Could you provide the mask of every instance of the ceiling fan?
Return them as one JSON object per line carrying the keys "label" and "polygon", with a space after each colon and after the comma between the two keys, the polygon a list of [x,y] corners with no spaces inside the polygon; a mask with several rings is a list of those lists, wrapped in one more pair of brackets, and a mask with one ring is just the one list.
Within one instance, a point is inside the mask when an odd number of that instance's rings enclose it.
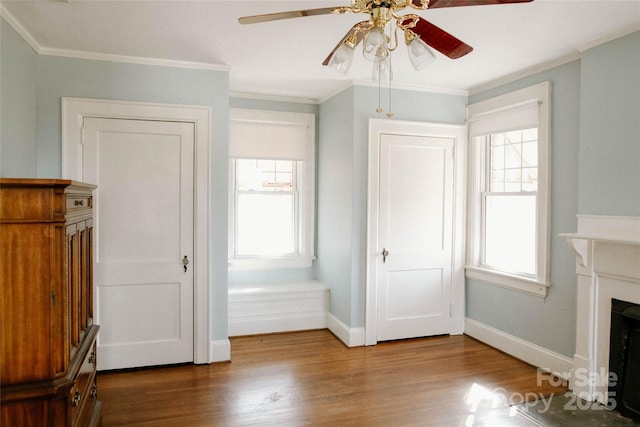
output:
{"label": "ceiling fan", "polygon": [[[328,14],[364,13],[369,15],[369,19],[355,24],[340,41],[322,64],[346,73],[350,67],[355,47],[363,41],[363,53],[366,59],[381,64],[388,63],[389,53],[398,47],[397,30],[403,31],[408,49],[409,57],[415,69],[420,70],[436,59],[428,45],[451,59],[457,59],[471,52],[473,48],[442,29],[415,14],[398,15],[398,12],[408,7],[418,10],[452,7],[530,2],[534,0],[350,0],[350,6],[334,7],[282,12],[242,17],[238,20],[240,24],[252,24],[270,21]],[[393,45],[391,35],[395,35],[395,41]],[[395,31],[389,29],[395,23]],[[374,79],[376,79],[376,67],[374,67]],[[388,35],[385,31],[389,28]]]}

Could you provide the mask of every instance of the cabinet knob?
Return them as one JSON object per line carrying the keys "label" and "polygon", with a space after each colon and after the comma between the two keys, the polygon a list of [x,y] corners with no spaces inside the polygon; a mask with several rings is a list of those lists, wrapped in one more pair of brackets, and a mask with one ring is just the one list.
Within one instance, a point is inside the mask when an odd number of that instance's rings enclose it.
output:
{"label": "cabinet knob", "polygon": [[77,206],[83,206],[84,202],[83,200],[75,200],[74,205]]}
{"label": "cabinet knob", "polygon": [[80,395],[80,391],[78,390],[77,389],[72,400],[72,406],[74,407],[78,407],[80,404],[80,399],[81,401]]}
{"label": "cabinet knob", "polygon": [[184,272],[187,272],[188,268],[189,260],[187,255],[185,255],[182,261],[184,268]]}

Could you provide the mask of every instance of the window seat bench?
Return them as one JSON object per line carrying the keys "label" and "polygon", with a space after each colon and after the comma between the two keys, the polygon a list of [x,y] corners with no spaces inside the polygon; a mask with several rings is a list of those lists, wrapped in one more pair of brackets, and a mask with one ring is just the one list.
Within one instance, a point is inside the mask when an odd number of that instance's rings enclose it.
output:
{"label": "window seat bench", "polygon": [[228,291],[228,330],[229,336],[235,336],[270,333],[326,328],[329,305],[329,288],[317,281],[304,281],[306,282],[263,284],[230,284]]}

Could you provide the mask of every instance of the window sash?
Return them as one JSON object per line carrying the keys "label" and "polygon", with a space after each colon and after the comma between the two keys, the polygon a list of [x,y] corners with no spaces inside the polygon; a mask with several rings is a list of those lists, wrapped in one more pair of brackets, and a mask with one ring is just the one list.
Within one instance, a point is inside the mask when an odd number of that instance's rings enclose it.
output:
{"label": "window sash", "polygon": [[[480,256],[480,266],[530,278],[536,278],[536,265],[537,261],[536,244],[537,223],[536,219],[537,205],[537,192],[482,192],[482,226]],[[515,224],[503,217],[496,220],[494,216],[504,215],[504,211],[496,212],[491,212],[491,198],[509,200],[510,205],[515,202],[515,206],[510,206],[516,210],[518,204],[526,203],[526,199],[531,199],[529,208],[519,216],[520,220]],[[496,231],[495,222],[500,223],[500,231]],[[515,257],[506,262],[499,262],[504,258]],[[507,249],[503,249],[502,245],[508,245]],[[513,215],[514,211],[510,210],[509,214]],[[523,260],[523,252],[527,254]],[[526,215],[531,216],[525,221]],[[529,229],[522,229],[528,225]],[[495,236],[502,231],[501,235]]]}
{"label": "window sash", "polygon": [[[267,191],[245,190],[240,190],[240,169],[238,165],[238,161],[253,159],[235,159],[233,163],[234,177],[234,203],[232,208],[234,213],[233,236],[233,258],[239,259],[244,258],[282,257],[301,256],[300,219],[300,203],[298,171],[301,167],[303,162],[292,162],[292,188],[288,190]],[[259,219],[255,219],[253,223],[247,223],[248,218],[242,218],[246,213],[243,209],[248,209],[253,212],[263,214],[269,211],[269,207],[274,208],[272,204],[277,199],[290,198],[288,218],[290,222],[288,227],[284,227],[276,221],[263,224],[264,230],[254,228]],[[264,240],[270,240],[277,243],[275,247],[285,247],[284,242],[279,239],[275,232],[287,233],[289,242],[287,246],[291,250],[271,251],[267,249],[268,245]],[[260,199],[270,202],[263,206],[242,206],[253,199]],[[246,244],[247,232],[261,238],[253,244]],[[254,229],[242,230],[243,226],[249,227],[253,225]],[[251,247],[255,250],[244,250]],[[256,251],[260,246],[264,249]]]}

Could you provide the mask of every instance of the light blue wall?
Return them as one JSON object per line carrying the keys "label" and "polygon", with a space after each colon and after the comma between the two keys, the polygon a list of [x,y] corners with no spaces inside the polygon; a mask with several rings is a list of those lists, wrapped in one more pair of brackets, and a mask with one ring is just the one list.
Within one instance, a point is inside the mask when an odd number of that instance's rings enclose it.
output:
{"label": "light blue wall", "polygon": [[352,244],[353,154],[353,97],[354,88],[349,88],[320,105],[318,168],[318,211],[317,257],[316,266],[317,278],[331,289],[330,313],[347,324],[351,324],[352,289],[351,284]]}
{"label": "light blue wall", "polygon": [[[250,271],[229,271],[228,275],[229,285],[240,284],[259,283],[264,284],[294,282],[312,280],[316,279],[315,269],[313,265],[311,268],[301,269],[268,270]],[[316,168],[317,171],[318,156],[317,147],[318,146],[319,106],[314,104],[279,101],[274,101],[232,97],[229,101],[230,108],[293,112],[314,114],[316,117]],[[317,187],[318,183],[316,181],[316,207],[317,205]]]}
{"label": "light blue wall", "polygon": [[546,299],[541,298],[467,279],[466,294],[467,317],[569,357],[573,357],[575,346],[575,315],[576,311],[575,294],[576,285],[575,258],[559,233],[575,231],[578,200],[578,159],[580,124],[580,61],[575,61],[527,78],[469,97],[472,103],[545,81],[552,81],[551,190],[551,215],[550,276],[552,286]]}
{"label": "light blue wall", "polygon": [[580,167],[579,210],[580,214],[627,215],[635,216],[640,215],[640,31],[596,47],[584,53],[582,58],[581,97]]}
{"label": "light blue wall", "polygon": [[[2,65],[11,64],[19,69],[15,72],[37,76],[37,83],[32,90],[29,105],[22,110],[34,109],[31,119],[20,123],[18,130],[8,134],[2,133],[2,144],[4,148],[6,135],[12,136],[19,131],[25,132],[30,128],[37,131],[35,140],[29,142],[35,147],[26,151],[13,143],[3,156],[25,156],[24,167],[19,171],[21,176],[61,178],[61,97],[93,98],[173,104],[202,105],[212,107],[212,139],[210,144],[211,164],[211,268],[212,340],[227,339],[227,190],[228,168],[228,72],[199,70],[76,59],[37,55],[34,61],[25,61],[16,46],[20,47],[23,43],[8,25],[3,23]],[[10,97],[5,98],[3,83],[2,109],[9,108]],[[6,125],[8,118],[3,114],[1,124]],[[16,37],[5,37],[5,33],[13,33]],[[8,176],[3,169],[0,175]]]}
{"label": "light blue wall", "polygon": [[584,52],[581,60],[472,96],[469,102],[475,102],[550,79],[553,85],[552,149],[551,252],[551,287],[547,298],[543,299],[473,281],[467,281],[466,294],[467,316],[493,327],[569,357],[575,353],[575,258],[559,233],[576,231],[576,214],[640,215],[640,34],[638,32]]}
{"label": "light blue wall", "polygon": [[32,177],[37,175],[37,158],[36,107],[37,69],[38,55],[4,20],[0,18],[0,77],[0,176],[7,177]]}
{"label": "light blue wall", "polygon": [[[323,103],[320,108],[320,148],[319,173],[320,191],[318,219],[318,255],[317,270],[319,279],[331,288],[331,313],[351,328],[364,326],[365,308],[368,153],[368,127],[370,118],[386,118],[386,113],[376,113],[378,102],[378,89],[374,87],[354,86]],[[404,120],[456,124],[464,124],[467,96],[392,90],[392,120]],[[387,91],[382,92],[382,108],[388,109]]]}

